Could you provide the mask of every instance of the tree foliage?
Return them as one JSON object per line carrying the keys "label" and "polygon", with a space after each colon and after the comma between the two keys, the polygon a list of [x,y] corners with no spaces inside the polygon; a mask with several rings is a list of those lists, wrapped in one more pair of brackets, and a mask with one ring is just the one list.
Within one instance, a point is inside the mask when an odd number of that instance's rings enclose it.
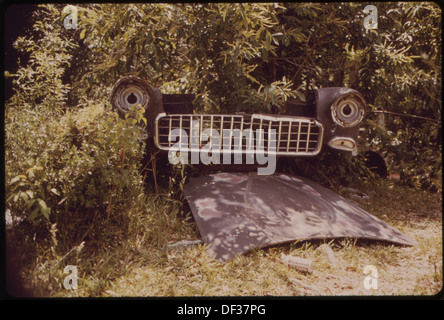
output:
{"label": "tree foliage", "polygon": [[371,108],[382,107],[387,110],[440,118],[441,50],[440,28],[441,24],[440,8],[432,3],[382,3],[378,6],[379,20],[378,29],[366,30],[363,25],[363,4],[338,3],[230,4],[212,4],[113,4],[91,5],[80,8],[80,27],[70,40],[81,44],[80,51],[87,52],[80,68],[75,68],[74,80],[83,79],[96,91],[99,82],[110,84],[123,74],[130,73],[147,78],[152,84],[173,92],[192,92],[198,96],[197,105],[204,110],[227,112],[234,110],[266,110],[262,102],[274,94],[273,104],[279,108],[288,96],[295,95],[302,99],[305,90],[328,86],[348,86],[360,90],[366,98]]}
{"label": "tree foliage", "polygon": [[[367,144],[386,156],[393,168],[404,173],[408,183],[412,184],[418,168],[429,165],[431,170],[439,175],[441,148],[441,60],[441,9],[433,3],[401,3],[378,3],[378,29],[368,30],[363,27],[364,5],[353,3],[317,3],[195,4],[181,5],[177,4],[105,5],[86,7],[79,34],[97,58],[90,63],[90,71],[81,75],[96,81],[113,81],[123,74],[132,73],[146,78],[166,92],[194,93],[197,97],[195,103],[199,110],[208,112],[261,111],[279,110],[289,97],[304,100],[308,90],[330,86],[349,86],[362,92],[368,103],[364,137]],[[378,115],[371,112],[380,109],[401,114],[424,116],[438,121],[417,120],[407,117],[386,116],[385,126],[378,124]]]}

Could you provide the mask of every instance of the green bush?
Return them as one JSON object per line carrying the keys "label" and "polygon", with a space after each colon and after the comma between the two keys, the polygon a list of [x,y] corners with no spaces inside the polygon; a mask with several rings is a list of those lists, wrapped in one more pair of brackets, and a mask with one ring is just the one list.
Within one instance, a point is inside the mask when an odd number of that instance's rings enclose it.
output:
{"label": "green bush", "polygon": [[[37,224],[44,223],[55,223],[72,224],[69,228],[74,229],[76,223],[81,225],[99,219],[109,219],[118,216],[119,211],[139,195],[141,190],[140,161],[142,156],[143,144],[137,139],[141,129],[136,123],[143,120],[142,110],[135,110],[125,119],[120,119],[116,113],[105,109],[99,104],[94,104],[81,110],[70,112],[49,121],[44,116],[31,112],[31,118],[26,115],[16,122],[10,120],[6,124],[6,182],[7,206],[15,216],[25,217]],[[10,110],[8,120],[14,118],[13,113],[18,110]],[[73,218],[68,222],[67,217]]]}
{"label": "green bush", "polygon": [[18,38],[14,45],[18,51],[28,57],[28,61],[19,61],[19,69],[13,73],[7,72],[4,76],[11,77],[15,93],[5,105],[5,177],[6,206],[14,217],[26,218],[29,235],[48,236],[51,225],[56,223],[64,244],[68,245],[92,235],[104,234],[105,229],[114,223],[120,226],[125,222],[125,215],[133,200],[140,195],[141,187],[140,162],[144,148],[138,138],[142,129],[136,124],[144,121],[142,110],[134,109],[125,119],[121,119],[106,106],[102,98],[91,101],[85,96],[81,99],[82,105],[69,105],[69,96],[73,88],[84,88],[86,83],[67,83],[72,71],[74,55],[79,48],[76,40],[60,21],[61,5],[44,5],[34,12],[34,24],[28,35]]}

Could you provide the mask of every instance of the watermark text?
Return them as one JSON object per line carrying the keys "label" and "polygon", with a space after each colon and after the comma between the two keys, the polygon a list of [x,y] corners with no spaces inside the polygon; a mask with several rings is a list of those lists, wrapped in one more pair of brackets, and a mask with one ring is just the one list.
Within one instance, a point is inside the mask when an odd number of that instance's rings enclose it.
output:
{"label": "watermark text", "polygon": [[247,165],[256,163],[264,167],[258,167],[258,175],[269,175],[274,173],[276,168],[276,130],[270,129],[266,132],[262,129],[253,130],[251,129],[223,129],[221,135],[217,129],[204,129],[200,135],[199,121],[192,121],[190,135],[183,129],[175,128],[169,133],[168,140],[175,143],[169,148],[168,157],[170,164],[197,164],[202,163],[206,165],[213,164],[243,164],[243,159]]}

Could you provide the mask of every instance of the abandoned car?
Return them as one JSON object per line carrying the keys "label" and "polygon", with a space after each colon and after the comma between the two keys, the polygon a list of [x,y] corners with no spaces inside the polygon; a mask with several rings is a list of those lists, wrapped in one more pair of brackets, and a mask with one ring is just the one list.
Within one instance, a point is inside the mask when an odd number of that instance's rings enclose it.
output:
{"label": "abandoned car", "polygon": [[[176,142],[180,152],[201,152],[205,148],[213,154],[250,154],[262,147],[264,154],[279,156],[317,156],[324,144],[332,148],[356,153],[359,127],[365,113],[365,101],[361,94],[354,89],[335,87],[318,89],[314,93],[313,98],[304,103],[287,100],[284,110],[280,115],[272,114],[193,114],[192,94],[161,94],[159,90],[151,87],[145,80],[131,76],[127,76],[120,79],[114,86],[111,97],[112,106],[122,115],[126,114],[132,106],[141,105],[146,111],[145,115],[148,122],[147,134],[152,139],[159,150],[170,151]],[[172,134],[175,129],[178,135]],[[182,133],[188,138],[183,139]]]}
{"label": "abandoned car", "polygon": [[[205,164],[240,164],[244,160],[249,163],[257,162],[261,164],[277,157],[308,157],[318,155],[324,146],[356,154],[359,126],[364,117],[365,101],[361,94],[355,90],[347,88],[325,88],[316,90],[312,98],[303,103],[288,100],[282,114],[193,114],[193,95],[164,94],[148,85],[145,80],[130,75],[120,79],[114,86],[111,96],[112,105],[122,117],[133,107],[139,105],[144,108],[147,121],[146,135],[152,147],[167,153],[169,162],[180,161],[186,164],[191,153],[191,164],[201,162]],[[390,242],[403,245],[415,245],[414,241],[360,208],[354,203],[304,177],[278,172],[269,166],[255,172],[237,171],[203,174],[184,185],[183,192],[203,240],[211,254],[223,262],[253,249],[300,240],[335,238],[360,238]]]}

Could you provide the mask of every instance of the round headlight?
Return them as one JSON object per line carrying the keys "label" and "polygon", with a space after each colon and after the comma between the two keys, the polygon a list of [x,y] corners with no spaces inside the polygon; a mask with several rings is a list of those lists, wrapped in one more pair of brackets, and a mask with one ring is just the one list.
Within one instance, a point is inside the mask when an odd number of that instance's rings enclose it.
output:
{"label": "round headlight", "polygon": [[134,106],[140,105],[142,108],[146,109],[148,106],[152,89],[145,81],[137,77],[129,76],[121,79],[116,83],[112,91],[111,97],[111,101],[113,108],[117,109],[120,115],[124,115],[129,112],[129,109]]}
{"label": "round headlight", "polygon": [[331,108],[332,116],[333,121],[337,124],[343,127],[351,127],[355,126],[361,122],[363,118],[364,114],[364,107],[363,102],[354,95],[347,95],[349,96],[342,97],[337,100],[333,104]]}

